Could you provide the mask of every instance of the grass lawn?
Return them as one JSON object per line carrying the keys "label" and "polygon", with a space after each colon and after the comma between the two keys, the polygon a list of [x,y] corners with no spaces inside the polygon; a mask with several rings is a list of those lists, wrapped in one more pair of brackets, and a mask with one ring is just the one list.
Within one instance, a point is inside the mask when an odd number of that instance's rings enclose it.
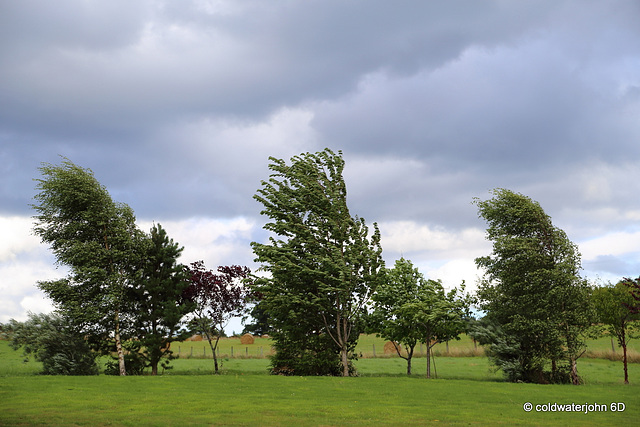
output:
{"label": "grass lawn", "polygon": [[[6,342],[0,341],[0,425],[262,425],[336,425],[418,425],[433,424],[456,425],[636,425],[640,413],[640,363],[629,364],[631,385],[622,384],[622,363],[601,359],[580,358],[578,368],[586,383],[582,386],[517,384],[502,382],[501,374],[492,371],[485,357],[436,357],[437,379],[425,380],[426,359],[414,359],[414,377],[405,376],[406,362],[396,357],[362,358],[355,363],[360,376],[356,378],[314,377],[281,377],[267,375],[268,358],[223,358],[222,375],[212,376],[213,364],[210,359],[184,357],[173,362],[175,368],[160,376],[116,377],[102,375],[91,377],[57,377],[36,375],[40,364],[32,361],[24,364],[21,352],[10,349]],[[554,404],[602,404],[608,411],[583,413],[590,407],[580,407],[578,412],[559,412],[541,411]],[[625,403],[625,411],[612,413],[611,403]],[[522,407],[528,401],[534,406],[528,413]]]}

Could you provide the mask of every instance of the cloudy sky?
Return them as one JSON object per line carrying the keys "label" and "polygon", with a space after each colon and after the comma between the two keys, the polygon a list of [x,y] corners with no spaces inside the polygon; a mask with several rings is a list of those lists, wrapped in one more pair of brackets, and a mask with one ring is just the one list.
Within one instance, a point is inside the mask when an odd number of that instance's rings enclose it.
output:
{"label": "cloudy sky", "polygon": [[255,265],[249,242],[264,239],[259,204],[251,198],[268,174],[268,156],[283,158],[328,147],[344,152],[350,211],[380,226],[385,259],[390,267],[401,254],[413,261],[427,277],[442,279],[446,287],[457,286],[464,279],[472,290],[478,275],[473,259],[491,252],[472,198],[489,199],[492,187],[508,188],[534,198],[580,248],[585,276],[595,282],[640,275],[640,5],[637,1],[494,0],[422,1],[323,0],[311,1],[212,0],[0,1],[0,322],[51,309],[35,282],[65,275],[45,246],[31,234],[34,185],[42,162],[59,164],[62,156],[93,171],[115,200],[131,205],[143,230],[156,220],[185,248],[182,263],[203,259],[209,268],[227,264]]}

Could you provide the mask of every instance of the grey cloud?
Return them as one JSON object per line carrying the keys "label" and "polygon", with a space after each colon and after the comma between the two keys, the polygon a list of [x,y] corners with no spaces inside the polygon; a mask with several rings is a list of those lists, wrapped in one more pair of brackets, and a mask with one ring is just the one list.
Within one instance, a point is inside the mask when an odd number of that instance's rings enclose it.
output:
{"label": "grey cloud", "polygon": [[[628,261],[628,254],[626,259],[610,255],[602,255],[593,260],[585,261],[583,263],[584,270],[599,272],[604,272],[612,274],[621,279],[623,277],[636,277],[640,266],[640,262]],[[636,255],[636,260],[638,259]]]}

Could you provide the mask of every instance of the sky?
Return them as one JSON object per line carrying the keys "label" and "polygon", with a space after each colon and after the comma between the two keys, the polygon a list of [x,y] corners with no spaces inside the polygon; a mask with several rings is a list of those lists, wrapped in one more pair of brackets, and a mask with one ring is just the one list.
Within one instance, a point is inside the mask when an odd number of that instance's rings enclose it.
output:
{"label": "sky", "polygon": [[464,281],[471,292],[481,275],[473,261],[492,252],[473,198],[489,199],[493,188],[507,188],[533,198],[580,249],[583,276],[597,284],[640,275],[640,7],[639,1],[529,0],[376,1],[372,0],[208,0],[0,1],[0,322],[26,319],[27,312],[49,312],[53,306],[36,286],[37,281],[63,277],[66,271],[32,232],[35,183],[42,163],[60,164],[63,157],[93,172],[115,201],[126,203],[135,211],[140,228],[147,231],[156,221],[184,248],[181,263],[203,260],[208,268],[237,263],[257,269],[249,242],[266,240],[260,204],[252,198],[268,175],[269,156],[283,159],[328,148],[343,153],[350,212],[380,226],[384,259],[389,267],[403,255],[431,279],[440,279],[448,289]]}

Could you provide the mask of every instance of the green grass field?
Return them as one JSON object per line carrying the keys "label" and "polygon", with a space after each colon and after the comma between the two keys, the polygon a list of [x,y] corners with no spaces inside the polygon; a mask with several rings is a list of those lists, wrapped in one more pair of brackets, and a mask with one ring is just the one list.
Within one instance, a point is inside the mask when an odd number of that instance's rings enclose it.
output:
{"label": "green grass field", "polygon": [[[102,375],[95,377],[57,377],[37,375],[40,365],[32,361],[24,363],[22,353],[9,348],[6,342],[0,341],[0,425],[262,425],[354,425],[358,426],[379,425],[594,425],[636,424],[640,414],[640,364],[634,363],[629,366],[630,385],[622,384],[622,363],[603,359],[582,358],[577,366],[586,383],[582,386],[515,384],[503,382],[500,373],[493,372],[486,357],[436,357],[437,379],[426,380],[426,360],[418,357],[414,362],[414,376],[407,378],[405,361],[397,357],[363,357],[356,362],[359,378],[311,377],[280,377],[267,374],[268,358],[223,358],[222,375],[213,376],[213,361],[199,357],[183,357],[173,362],[174,368],[161,376],[115,377]],[[580,407],[580,412],[551,412],[542,410],[553,404],[601,404],[607,412],[584,412],[595,407]],[[625,411],[613,413],[611,403],[625,403]],[[366,347],[376,342],[376,337],[363,337],[361,345]],[[455,345],[469,345],[462,341],[450,345],[450,353],[457,351]],[[522,407],[529,401],[534,407],[527,413]],[[235,346],[239,340],[229,339],[224,345]]]}

